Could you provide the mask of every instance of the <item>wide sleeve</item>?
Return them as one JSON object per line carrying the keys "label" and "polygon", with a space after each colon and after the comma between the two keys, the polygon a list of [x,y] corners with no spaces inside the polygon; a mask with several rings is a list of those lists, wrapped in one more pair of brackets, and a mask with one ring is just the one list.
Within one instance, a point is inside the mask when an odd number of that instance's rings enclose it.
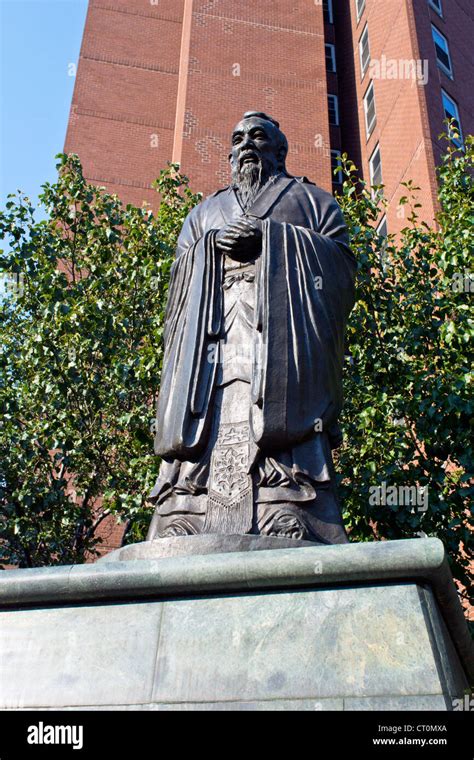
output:
{"label": "wide sleeve", "polygon": [[331,199],[320,203],[310,198],[307,211],[307,226],[298,226],[266,219],[263,223],[263,245],[259,263],[255,328],[257,335],[253,378],[251,419],[253,435],[261,449],[284,449],[313,435],[315,430],[330,430],[336,421],[342,407],[342,371],[344,352],[344,335],[347,318],[354,303],[355,260],[349,248],[345,224],[337,203]]}
{"label": "wide sleeve", "polygon": [[221,318],[221,257],[215,246],[215,230],[203,232],[199,207],[188,216],[178,241],[177,256],[172,268],[165,321],[164,338],[164,355],[160,391],[158,399],[155,444],[155,453],[166,458],[189,459],[196,455],[203,446],[209,414],[210,400],[216,368],[217,352],[215,348],[219,335]]}

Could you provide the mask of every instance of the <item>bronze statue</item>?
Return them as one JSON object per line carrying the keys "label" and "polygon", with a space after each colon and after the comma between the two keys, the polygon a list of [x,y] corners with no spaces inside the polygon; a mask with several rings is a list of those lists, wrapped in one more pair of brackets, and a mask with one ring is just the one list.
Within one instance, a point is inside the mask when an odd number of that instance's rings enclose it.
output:
{"label": "bronze statue", "polygon": [[203,533],[226,534],[258,534],[333,543],[348,542],[336,496],[331,450],[342,440],[337,422],[342,403],[341,385],[345,323],[353,305],[356,262],[349,248],[347,231],[339,206],[332,196],[305,179],[289,176],[284,165],[289,145],[277,122],[265,113],[247,112],[233,131],[230,157],[232,184],[202,201],[188,216],[181,231],[171,277],[165,329],[165,354],[157,412],[155,452],[164,459],[150,499],[157,505],[147,539]]}

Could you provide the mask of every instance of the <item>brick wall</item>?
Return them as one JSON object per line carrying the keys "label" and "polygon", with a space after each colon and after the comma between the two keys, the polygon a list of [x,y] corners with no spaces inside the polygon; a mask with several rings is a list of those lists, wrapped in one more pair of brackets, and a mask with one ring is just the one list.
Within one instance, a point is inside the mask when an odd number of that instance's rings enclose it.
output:
{"label": "brick wall", "polygon": [[[398,231],[406,222],[398,199],[406,193],[400,183],[412,178],[422,189],[419,195],[425,220],[431,221],[436,209],[435,163],[439,160],[438,136],[443,122],[441,87],[458,103],[464,134],[474,131],[473,57],[470,53],[474,12],[471,0],[442,0],[442,17],[424,0],[368,0],[358,22],[355,0],[333,0],[335,25],[324,24],[322,4],[313,0],[239,0],[90,0],[65,147],[81,155],[87,179],[118,193],[125,201],[139,204],[144,200],[156,205],[157,195],[149,186],[169,159],[179,160],[194,189],[208,194],[229,181],[227,156],[231,129],[246,109],[264,109],[279,119],[290,143],[288,166],[291,173],[305,174],[326,189],[331,189],[329,147],[345,149],[369,178],[369,160],[377,144],[381,149],[383,180],[389,202],[388,231]],[[371,67],[361,76],[358,42],[367,23],[372,60],[428,60],[429,81],[425,87],[403,78],[374,79],[377,125],[367,140],[362,99],[371,79]],[[451,79],[437,67],[431,31],[432,22],[448,39],[455,77]],[[328,126],[327,91],[339,94],[340,128]],[[336,43],[337,75],[325,73],[324,42]],[[188,37],[183,31],[184,13],[189,21]]]}
{"label": "brick wall", "polygon": [[[156,204],[156,194],[149,186],[169,159],[178,158],[194,189],[207,194],[229,182],[228,155],[231,130],[246,109],[266,110],[280,120],[290,142],[289,171],[306,175],[330,191],[331,185],[322,6],[310,0],[301,0],[297,6],[284,0],[242,0],[238,4],[230,0],[187,0],[187,9],[192,10],[189,48],[185,59],[186,73],[181,68],[184,0],[162,0],[154,5],[150,0],[90,0],[65,146],[65,150],[79,153],[88,179],[118,193],[125,201],[139,204],[144,200]],[[183,104],[182,147],[177,157],[173,152],[178,97]]]}
{"label": "brick wall", "polygon": [[229,137],[232,129],[246,109],[265,110],[278,119],[288,138],[290,147],[288,166],[290,173],[306,175],[327,189],[331,188],[329,153],[329,130],[327,110],[322,7],[311,2],[289,3],[285,0],[266,0],[258,3],[246,1],[237,3],[227,0],[194,0],[183,147],[183,166],[195,185],[206,193],[228,182],[228,163]]}
{"label": "brick wall", "polygon": [[[426,0],[414,0],[415,20],[420,56],[429,60],[430,72],[430,80],[425,92],[428,123],[435,161],[439,160],[439,142],[436,137],[446,128],[443,124],[444,116],[442,106],[441,89],[445,90],[449,96],[458,103],[462,128],[465,135],[474,133],[474,91],[472,84],[474,77],[474,56],[472,52],[474,31],[474,5],[471,0],[446,0],[442,3],[443,15],[441,16],[432,8]],[[432,23],[444,36],[448,42],[453,68],[453,79],[449,77],[437,66],[431,28]]]}
{"label": "brick wall", "polygon": [[156,5],[147,0],[90,0],[77,74],[65,146],[65,151],[78,153],[82,161],[87,179],[118,193],[125,201],[140,205],[143,200],[150,202],[156,201],[156,192],[150,189],[151,183],[171,158],[175,120],[183,7],[184,0],[162,0]]}
{"label": "brick wall", "polygon": [[[406,223],[403,208],[399,208],[399,198],[407,192],[400,184],[411,179],[421,188],[417,198],[422,205],[421,215],[430,223],[436,211],[436,181],[435,166],[441,156],[437,137],[443,128],[441,86],[459,103],[462,126],[465,134],[474,130],[473,112],[474,96],[469,84],[473,76],[473,57],[469,53],[474,27],[474,9],[469,0],[442,0],[443,12],[442,19],[430,6],[428,0],[368,0],[358,21],[355,0],[335,0],[336,36],[340,66],[340,78],[343,147],[361,168],[364,178],[369,180],[369,160],[376,146],[380,146],[385,194],[390,203],[387,215],[389,232],[398,232]],[[390,61],[402,62],[412,60],[428,64],[428,81],[424,86],[401,76],[394,78],[390,75]],[[450,79],[437,66],[431,28],[431,22],[447,37],[453,63],[454,79]],[[359,41],[366,25],[368,26],[371,59],[381,63],[381,78],[373,78],[374,69],[370,65],[362,76],[359,54]],[[368,138],[366,132],[363,99],[372,78],[373,80],[378,123]]]}

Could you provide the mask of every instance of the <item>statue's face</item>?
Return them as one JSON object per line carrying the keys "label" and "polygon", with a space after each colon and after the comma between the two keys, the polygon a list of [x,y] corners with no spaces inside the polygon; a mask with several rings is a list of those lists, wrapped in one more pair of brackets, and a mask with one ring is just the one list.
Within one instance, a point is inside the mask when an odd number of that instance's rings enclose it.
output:
{"label": "statue's face", "polygon": [[232,146],[230,157],[232,167],[240,173],[246,165],[252,164],[257,166],[261,165],[265,174],[271,174],[277,171],[279,155],[279,145],[278,132],[272,123],[256,117],[241,121],[235,128],[232,135]]}

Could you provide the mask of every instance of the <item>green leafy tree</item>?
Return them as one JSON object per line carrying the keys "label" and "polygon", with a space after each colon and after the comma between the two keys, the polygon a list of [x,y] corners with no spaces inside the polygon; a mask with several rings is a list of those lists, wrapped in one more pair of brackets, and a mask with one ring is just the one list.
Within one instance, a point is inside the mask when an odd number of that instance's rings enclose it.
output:
{"label": "green leafy tree", "polygon": [[[128,541],[142,540],[152,511],[145,501],[160,463],[153,455],[150,429],[161,369],[164,308],[175,240],[186,215],[197,200],[175,166],[162,173],[156,185],[163,199],[157,215],[127,205],[84,181],[77,157],[61,157],[58,183],[45,186],[42,201],[50,215],[48,221],[35,224],[28,199],[12,197],[0,219],[0,234],[11,243],[0,259],[4,271],[21,279],[19,291],[1,303],[0,400],[3,415],[0,430],[0,512],[3,560],[23,566],[81,561],[97,548],[99,523],[110,513],[129,523]],[[440,212],[433,228],[419,221],[415,199],[417,189],[407,182],[404,204],[407,223],[400,236],[382,240],[375,229],[385,203],[380,191],[373,196],[358,180],[356,168],[344,157],[345,180],[340,198],[359,265],[357,301],[348,330],[348,359],[345,369],[344,445],[338,453],[338,468],[346,522],[354,541],[436,535],[447,547],[455,576],[468,588],[467,553],[471,533],[472,463],[471,369],[468,356],[474,323],[468,313],[473,292],[466,272],[472,264],[472,138],[467,138],[465,152],[450,145],[440,170]],[[373,488],[381,485],[426,487],[427,504],[373,504]]]}
{"label": "green leafy tree", "polygon": [[132,540],[141,534],[146,513],[146,496],[155,479],[159,463],[153,455],[152,422],[162,360],[161,341],[168,281],[177,235],[187,213],[198,200],[174,165],[162,173],[156,184],[162,200],[156,217],[147,208],[124,207],[119,199],[86,182],[77,156],[59,155],[58,182],[45,185],[40,199],[48,215],[47,221],[36,222],[27,197],[10,195],[5,212],[0,214],[0,237],[9,240],[8,250],[0,253],[0,267],[15,286],[0,303],[0,562],[26,566],[83,561],[98,549],[101,523],[111,514],[129,523]]}
{"label": "green leafy tree", "polygon": [[[358,261],[357,303],[350,320],[348,335],[348,360],[345,370],[345,403],[342,422],[346,441],[338,456],[340,491],[345,510],[345,521],[353,539],[362,540],[406,538],[424,534],[441,538],[447,548],[455,577],[469,590],[469,548],[473,528],[471,511],[473,489],[472,342],[474,327],[471,308],[474,291],[472,273],[474,243],[473,208],[473,137],[467,138],[465,150],[449,142],[439,173],[439,212],[432,228],[418,219],[417,188],[406,182],[406,194],[400,202],[405,211],[406,225],[397,237],[380,238],[375,229],[385,205],[382,186],[372,193],[358,181],[356,167],[344,156],[343,171],[345,179],[339,200],[349,226],[353,249]],[[398,498],[378,499],[384,484],[386,489],[397,487]],[[408,503],[407,485],[412,487],[413,504]]]}

